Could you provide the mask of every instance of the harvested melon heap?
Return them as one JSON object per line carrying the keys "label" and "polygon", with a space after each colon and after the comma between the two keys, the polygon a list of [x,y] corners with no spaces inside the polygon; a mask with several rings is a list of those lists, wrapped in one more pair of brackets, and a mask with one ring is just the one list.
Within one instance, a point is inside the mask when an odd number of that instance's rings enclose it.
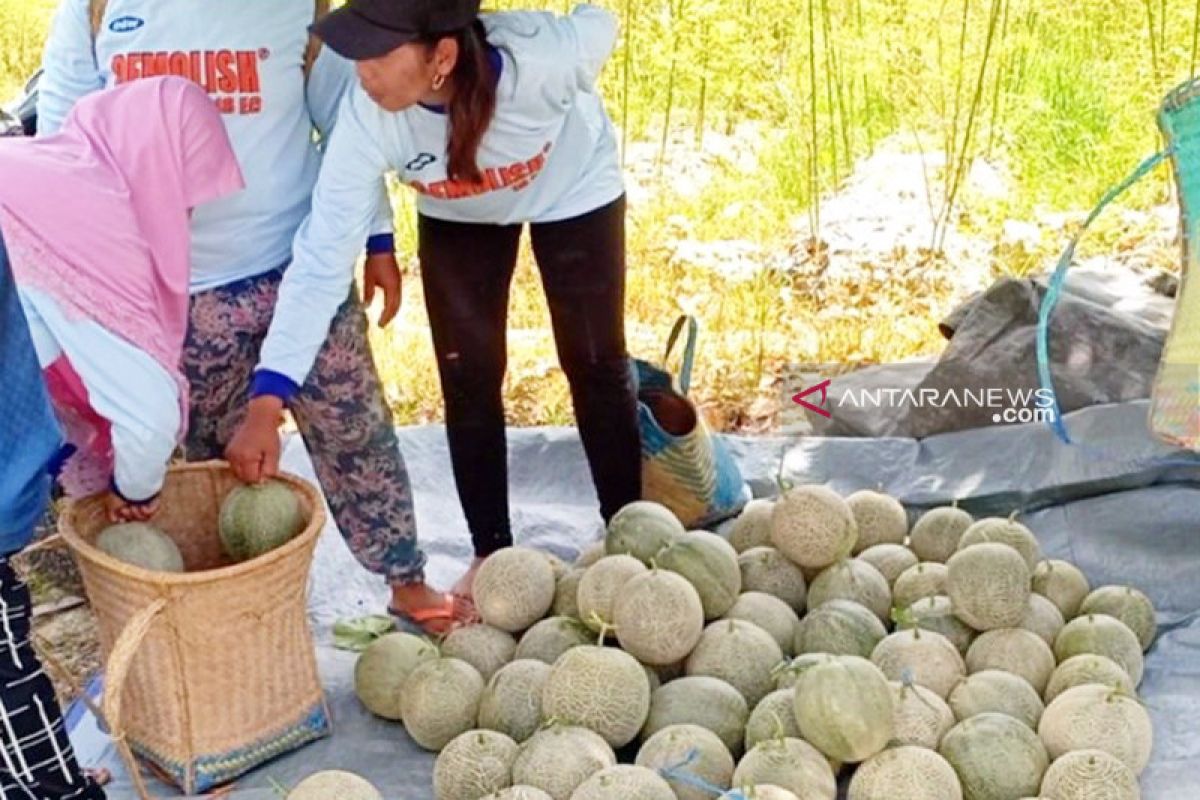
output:
{"label": "harvested melon heap", "polygon": [[686,529],[663,507],[644,500],[621,509],[601,542],[587,548],[576,564],[552,569],[545,553],[517,546],[498,552],[481,567],[475,598],[484,623],[456,631],[437,645],[402,633],[375,640],[361,657],[355,687],[368,710],[404,725],[415,742],[437,754],[433,800],[702,800],[715,797],[836,800],[840,781],[849,800],[1140,800],[1138,778],[1150,759],[1153,728],[1136,692],[1157,628],[1155,609],[1146,595],[1131,586],[1092,587],[1081,569],[1043,556],[1035,534],[1014,517],[977,519],[955,506],[914,515],[882,492],[862,491],[845,498],[825,487],[801,486],[749,505],[725,537]]}

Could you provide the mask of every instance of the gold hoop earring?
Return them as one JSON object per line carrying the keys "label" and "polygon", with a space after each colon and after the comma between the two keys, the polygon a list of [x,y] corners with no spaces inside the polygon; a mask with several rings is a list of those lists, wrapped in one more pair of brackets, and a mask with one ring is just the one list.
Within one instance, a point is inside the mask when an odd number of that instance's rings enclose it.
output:
{"label": "gold hoop earring", "polygon": [[432,82],[432,90],[436,92],[440,90],[445,85],[446,76],[441,73],[437,73]]}

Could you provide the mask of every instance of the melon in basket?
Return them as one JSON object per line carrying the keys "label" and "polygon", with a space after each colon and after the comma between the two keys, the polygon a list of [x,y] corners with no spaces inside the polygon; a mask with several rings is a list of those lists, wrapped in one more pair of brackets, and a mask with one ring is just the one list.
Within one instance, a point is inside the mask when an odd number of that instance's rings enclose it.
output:
{"label": "melon in basket", "polygon": [[267,553],[288,542],[303,529],[305,522],[303,510],[297,496],[287,484],[281,481],[270,480],[260,484],[241,485],[232,490],[223,501],[219,516],[219,533],[225,553],[235,561],[245,561]]}
{"label": "melon in basket", "polygon": [[311,774],[294,787],[286,796],[286,800],[384,800],[382,795],[373,785],[363,778],[353,773],[337,770],[329,770]]}
{"label": "melon in basket", "polygon": [[145,523],[133,522],[113,525],[102,531],[96,541],[96,546],[108,555],[123,562],[153,571],[180,573],[185,570],[182,554],[175,542],[155,527]]}

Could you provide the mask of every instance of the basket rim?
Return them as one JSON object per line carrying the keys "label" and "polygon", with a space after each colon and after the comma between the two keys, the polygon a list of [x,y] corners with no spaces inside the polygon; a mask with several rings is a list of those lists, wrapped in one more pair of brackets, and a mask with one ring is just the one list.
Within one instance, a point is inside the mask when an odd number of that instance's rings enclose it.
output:
{"label": "basket rim", "polygon": [[[310,521],[302,531],[283,545],[250,560],[218,568],[178,573],[149,570],[112,557],[85,540],[75,528],[74,519],[79,506],[97,495],[68,499],[59,520],[59,530],[70,549],[89,561],[107,570],[128,576],[141,582],[169,586],[183,586],[212,583],[255,573],[314,544],[324,528],[327,516],[322,497],[315,487],[298,475],[281,470],[273,477],[288,484],[310,500],[313,511]],[[194,472],[230,471],[230,463],[220,460],[172,465],[167,472],[176,474]]]}

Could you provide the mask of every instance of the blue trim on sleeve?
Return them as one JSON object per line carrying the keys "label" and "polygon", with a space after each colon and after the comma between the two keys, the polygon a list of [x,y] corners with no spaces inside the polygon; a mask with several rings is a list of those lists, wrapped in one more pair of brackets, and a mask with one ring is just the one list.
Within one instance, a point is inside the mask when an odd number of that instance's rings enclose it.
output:
{"label": "blue trim on sleeve", "polygon": [[394,235],[390,233],[383,233],[371,236],[368,238],[366,246],[367,253],[371,255],[380,254],[391,254],[395,252],[395,242]]}
{"label": "blue trim on sleeve", "polygon": [[251,398],[267,395],[278,397],[286,404],[290,401],[299,389],[298,385],[289,377],[281,373],[263,369],[255,372],[251,389]]}

